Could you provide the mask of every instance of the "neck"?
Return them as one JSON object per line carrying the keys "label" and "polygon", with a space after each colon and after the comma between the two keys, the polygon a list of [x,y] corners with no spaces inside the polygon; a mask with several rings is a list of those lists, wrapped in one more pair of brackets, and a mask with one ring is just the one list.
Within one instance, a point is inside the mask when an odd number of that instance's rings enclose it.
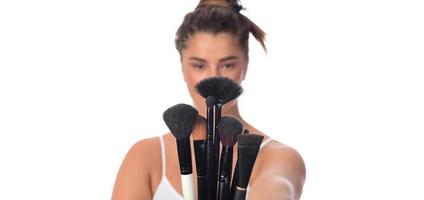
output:
{"label": "neck", "polygon": [[[244,127],[248,126],[247,122],[244,121],[240,114],[237,102],[229,102],[228,104],[224,105],[222,111],[221,115],[224,116],[229,116],[237,118],[244,126]],[[199,115],[200,115],[206,118],[206,108],[204,107],[200,108],[196,106],[199,111]]]}
{"label": "neck", "polygon": [[[264,135],[261,132],[246,122],[241,116],[239,111],[238,104],[237,102],[229,102],[229,104],[224,105],[224,107],[222,111],[222,116],[231,116],[236,118],[243,124],[243,128],[245,129],[249,129],[250,132],[255,134]],[[192,135],[194,139],[203,139],[206,137],[205,134],[205,128],[204,123],[202,128],[196,128]],[[202,117],[206,118],[206,108],[205,106],[199,107],[195,105],[199,112],[199,115],[204,116]]]}

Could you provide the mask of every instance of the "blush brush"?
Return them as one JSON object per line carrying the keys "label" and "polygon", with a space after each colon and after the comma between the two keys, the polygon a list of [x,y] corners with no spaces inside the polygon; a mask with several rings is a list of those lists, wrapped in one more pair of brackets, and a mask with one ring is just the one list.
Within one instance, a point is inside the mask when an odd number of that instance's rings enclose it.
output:
{"label": "blush brush", "polygon": [[190,137],[194,125],[198,116],[198,111],[190,105],[182,104],[178,104],[167,109],[163,114],[163,119],[171,132],[176,139],[180,169],[182,184],[183,195],[185,200],[195,200],[193,179],[192,170],[192,161],[191,154]]}

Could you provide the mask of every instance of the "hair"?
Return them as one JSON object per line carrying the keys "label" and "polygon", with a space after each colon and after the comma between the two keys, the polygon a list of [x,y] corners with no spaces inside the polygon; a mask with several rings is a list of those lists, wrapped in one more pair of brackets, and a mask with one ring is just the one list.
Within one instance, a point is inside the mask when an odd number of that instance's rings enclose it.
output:
{"label": "hair", "polygon": [[181,51],[184,49],[189,38],[196,33],[201,32],[205,32],[214,34],[223,33],[230,33],[237,38],[241,48],[245,53],[247,59],[249,50],[248,46],[249,34],[251,33],[264,49],[266,52],[265,39],[265,32],[247,17],[240,13],[240,10],[245,9],[238,2],[238,0],[201,0],[197,7],[193,11],[186,14],[182,23],[176,32],[175,45],[181,56]]}

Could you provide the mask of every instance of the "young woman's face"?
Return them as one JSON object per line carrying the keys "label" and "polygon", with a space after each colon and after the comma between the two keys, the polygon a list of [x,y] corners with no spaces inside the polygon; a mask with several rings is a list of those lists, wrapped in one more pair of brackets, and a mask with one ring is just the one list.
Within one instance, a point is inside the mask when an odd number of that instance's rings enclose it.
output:
{"label": "young woman's face", "polygon": [[[215,34],[203,32],[199,32],[190,37],[187,42],[186,46],[181,53],[182,71],[190,94],[196,107],[202,112],[205,107],[205,99],[196,93],[194,86],[203,79],[219,76],[228,78],[240,84],[244,79],[246,75],[248,61],[237,39],[231,33],[221,33]],[[226,104],[223,109],[224,114],[225,110],[231,108],[235,103],[234,101]]]}

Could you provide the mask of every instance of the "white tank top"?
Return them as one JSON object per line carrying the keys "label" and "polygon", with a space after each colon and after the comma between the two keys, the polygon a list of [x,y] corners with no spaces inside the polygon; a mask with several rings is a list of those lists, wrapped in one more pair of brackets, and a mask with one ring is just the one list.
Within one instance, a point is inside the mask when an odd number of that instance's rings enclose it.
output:
{"label": "white tank top", "polygon": [[[161,146],[162,166],[162,175],[161,180],[153,196],[153,200],[184,200],[182,195],[179,194],[171,184],[166,176],[166,167],[165,144],[163,140],[163,136],[159,136]],[[262,142],[260,148],[260,149],[272,140],[269,137],[268,139]],[[249,185],[247,188],[247,192],[246,199],[247,199],[249,189]]]}

